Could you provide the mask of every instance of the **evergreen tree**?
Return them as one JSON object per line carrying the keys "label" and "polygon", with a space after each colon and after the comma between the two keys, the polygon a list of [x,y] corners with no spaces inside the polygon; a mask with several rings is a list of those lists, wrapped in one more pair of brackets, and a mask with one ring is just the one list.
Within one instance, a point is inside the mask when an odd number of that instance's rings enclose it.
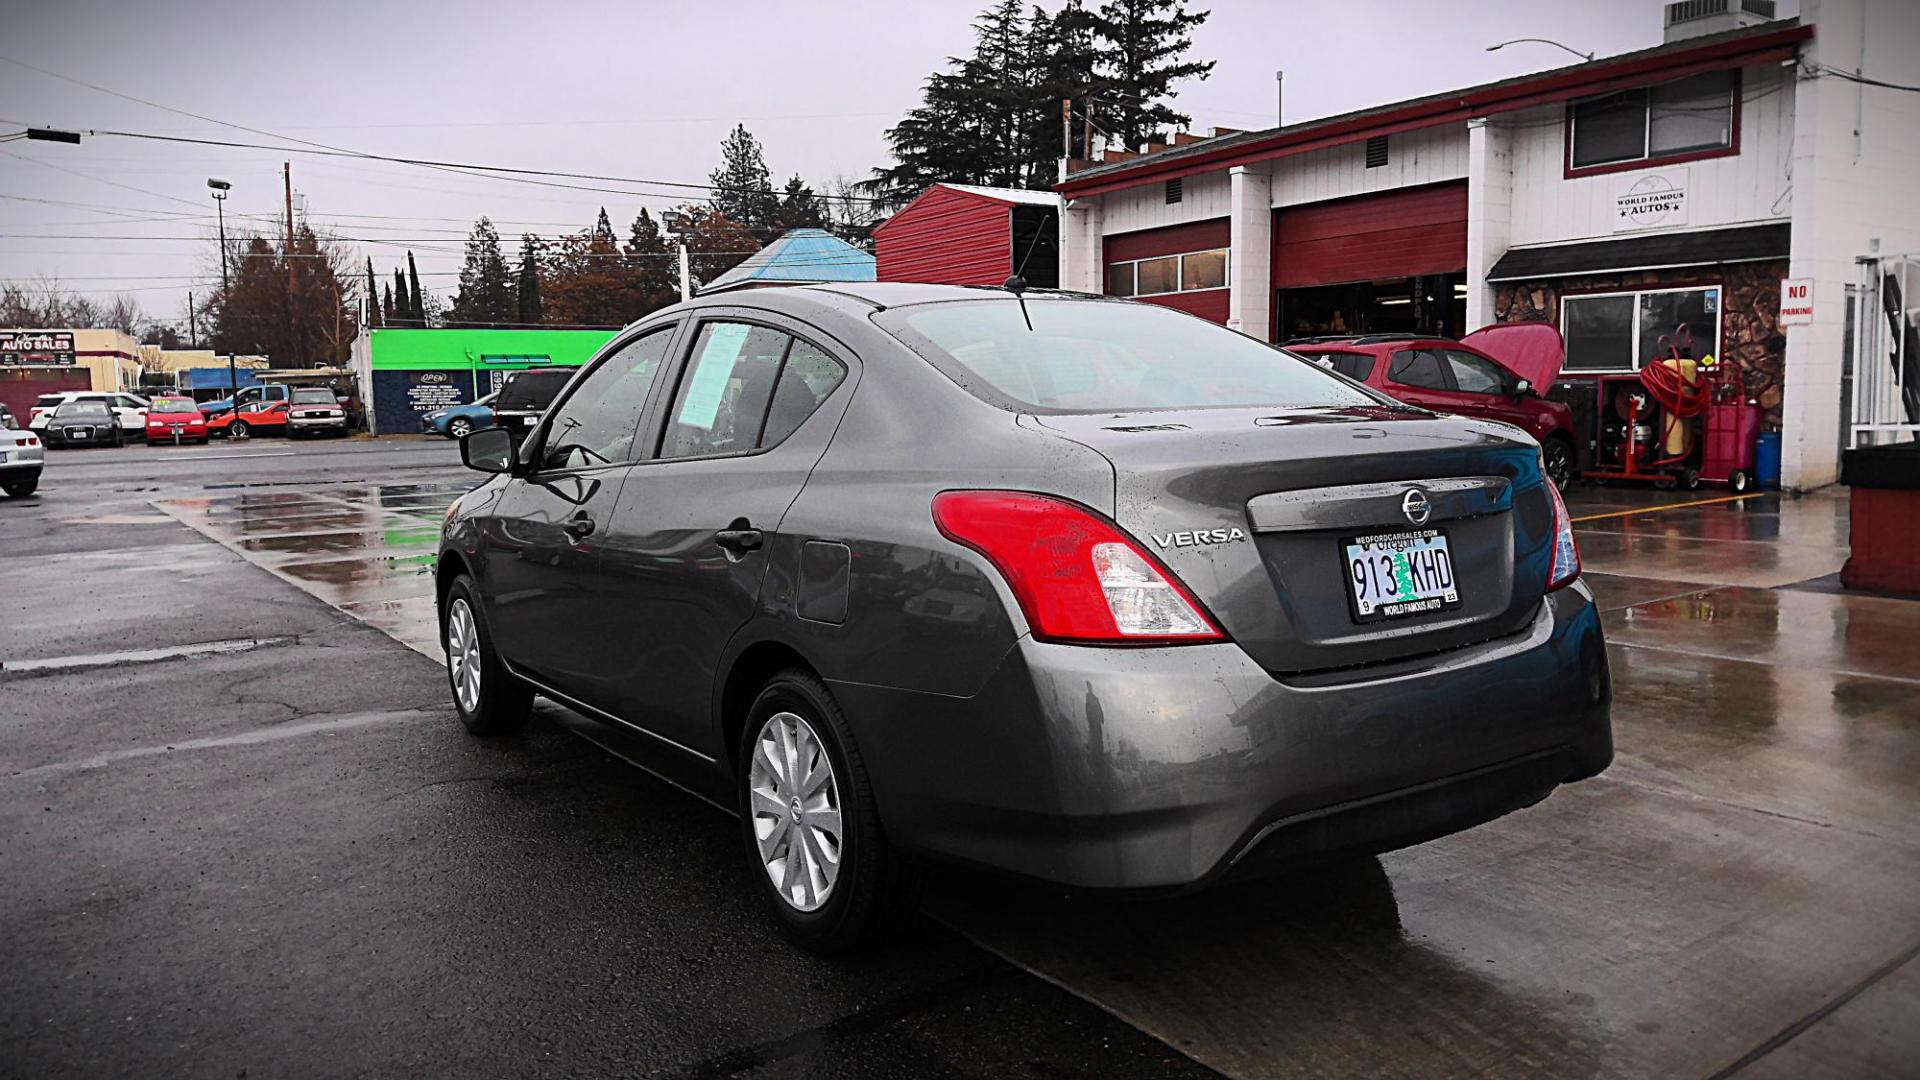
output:
{"label": "evergreen tree", "polygon": [[386,322],[381,304],[381,299],[376,284],[376,280],[370,258],[366,258],[365,272],[365,294],[367,306],[367,317],[371,326],[385,326]]}
{"label": "evergreen tree", "polygon": [[536,236],[528,232],[522,238],[515,293],[515,322],[528,327],[543,323],[543,303],[540,291],[541,267],[544,246]]}
{"label": "evergreen tree", "polygon": [[617,244],[606,211],[602,207],[591,230],[562,238],[547,259],[547,277],[543,283],[542,306],[551,324],[590,327],[620,327],[636,318],[644,306],[640,291]]}
{"label": "evergreen tree", "polygon": [[828,223],[828,216],[824,206],[811,187],[796,173],[786,184],[783,190],[778,213],[778,223],[781,229],[809,228],[825,228]]}
{"label": "evergreen tree", "polygon": [[389,319],[391,325],[404,327],[413,325],[411,310],[411,301],[402,271],[396,267],[394,271],[390,298],[388,302]]}
{"label": "evergreen tree", "polygon": [[1049,165],[1061,152],[1060,101],[1072,102],[1069,157],[1083,157],[1091,141],[1093,113],[1098,111],[1097,98],[1104,85],[1098,70],[1099,56],[1093,29],[1093,17],[1080,0],[1067,0],[1052,17],[1036,6],[1032,13],[1028,38],[1029,60],[1036,78],[1035,97],[1042,104],[1029,137],[1038,159]]}
{"label": "evergreen tree", "polygon": [[409,250],[407,254],[408,267],[407,271],[410,284],[410,316],[414,325],[422,327],[427,326],[426,308],[413,253]]}
{"label": "evergreen tree", "polygon": [[624,250],[631,279],[635,282],[643,310],[636,314],[635,318],[679,301],[677,251],[669,246],[652,216],[643,207],[634,220]]}
{"label": "evergreen tree", "polygon": [[765,162],[761,145],[742,124],[737,126],[721,144],[722,164],[711,173],[709,179],[714,190],[708,202],[714,211],[734,222],[759,232],[769,232],[775,227],[779,206],[771,184],[771,174]]}
{"label": "evergreen tree", "polygon": [[1098,42],[1104,78],[1104,94],[1100,103],[1100,114],[1113,117],[1113,122],[1100,121],[1129,149],[1137,149],[1143,142],[1164,140],[1166,130],[1188,124],[1192,117],[1173,110],[1166,101],[1174,96],[1173,82],[1190,79],[1205,80],[1216,62],[1185,59],[1192,42],[1190,33],[1207,19],[1209,12],[1188,13],[1185,0],[1107,0],[1092,17],[1092,30]]}
{"label": "evergreen tree", "polygon": [[393,326],[398,325],[398,315],[395,311],[395,304],[393,288],[391,282],[385,286],[384,294],[382,326]]}
{"label": "evergreen tree", "polygon": [[506,261],[501,251],[498,233],[488,218],[483,216],[476,223],[466,243],[464,263],[460,275],[459,290],[448,312],[448,321],[453,324],[488,325],[511,322],[515,315],[513,284]]}

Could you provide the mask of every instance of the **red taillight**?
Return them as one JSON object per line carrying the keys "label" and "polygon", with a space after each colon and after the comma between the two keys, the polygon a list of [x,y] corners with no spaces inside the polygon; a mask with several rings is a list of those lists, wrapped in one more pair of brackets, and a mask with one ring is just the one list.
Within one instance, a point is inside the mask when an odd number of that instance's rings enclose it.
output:
{"label": "red taillight", "polygon": [[1191,594],[1167,569],[1110,521],[1072,502],[1028,493],[997,491],[957,491],[938,494],[933,503],[933,519],[943,535],[986,556],[1008,581],[1037,640],[1089,644],[1167,644],[1220,641],[1224,637]]}
{"label": "red taillight", "polygon": [[39,442],[38,438],[30,436],[25,439],[24,444],[29,447],[38,446]]}
{"label": "red taillight", "polygon": [[1543,484],[1549,495],[1552,508],[1553,534],[1552,560],[1547,586],[1549,592],[1565,586],[1577,579],[1581,571],[1580,558],[1569,512],[1556,485],[1543,475]]}

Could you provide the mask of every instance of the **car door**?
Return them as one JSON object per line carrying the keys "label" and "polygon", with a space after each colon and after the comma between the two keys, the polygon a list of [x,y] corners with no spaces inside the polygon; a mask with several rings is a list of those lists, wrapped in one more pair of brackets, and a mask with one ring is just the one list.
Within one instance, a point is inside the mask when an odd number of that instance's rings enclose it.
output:
{"label": "car door", "polygon": [[619,492],[634,461],[643,455],[636,439],[645,408],[680,324],[672,322],[617,341],[573,382],[567,395],[519,449],[532,464],[527,474],[507,480],[495,508],[479,523],[488,623],[499,651],[512,665],[585,704],[603,708],[610,703],[609,685],[622,660],[635,615],[611,604],[599,580],[602,552]]}
{"label": "car door", "polygon": [[663,391],[648,425],[656,448],[652,458],[634,467],[619,497],[612,530],[605,540],[603,578],[610,598],[630,616],[627,626],[628,661],[615,697],[617,714],[657,735],[714,759],[724,756],[710,717],[719,661],[730,639],[753,615],[782,518],[828,444],[833,424],[821,406],[850,379],[850,353],[814,328],[764,313],[717,308],[688,329],[671,396]]}
{"label": "car door", "polygon": [[1393,396],[1408,403],[1442,412],[1457,412],[1459,403],[1453,399],[1450,368],[1439,349],[1428,347],[1412,347],[1394,350],[1389,358],[1385,389]]}
{"label": "car door", "polygon": [[114,395],[112,403],[117,418],[123,431],[128,435],[143,434],[145,430],[146,418],[146,405],[132,395]]}
{"label": "car door", "polygon": [[1513,407],[1514,377],[1490,359],[1461,349],[1440,350],[1448,365],[1453,384],[1453,394],[1459,404],[1455,411],[1485,418],[1525,424],[1525,416]]}

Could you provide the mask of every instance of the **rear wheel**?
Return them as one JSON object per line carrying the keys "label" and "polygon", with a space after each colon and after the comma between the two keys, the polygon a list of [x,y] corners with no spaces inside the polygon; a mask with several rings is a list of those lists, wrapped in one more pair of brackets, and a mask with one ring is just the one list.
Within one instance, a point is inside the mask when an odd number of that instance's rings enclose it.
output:
{"label": "rear wheel", "polygon": [[785,934],[800,946],[824,954],[848,950],[893,929],[915,910],[920,876],[911,860],[890,847],[882,829],[866,767],[838,705],[824,684],[809,672],[793,668],[770,679],[749,711],[739,758],[739,792],[743,842],[758,890]]}
{"label": "rear wheel", "polygon": [[24,497],[32,494],[36,489],[40,477],[39,472],[21,477],[10,477],[0,481],[0,490],[4,490],[10,497]]}
{"label": "rear wheel", "polygon": [[250,426],[244,420],[236,419],[229,425],[228,432],[230,437],[242,439],[249,437]]}
{"label": "rear wheel", "polygon": [[462,574],[450,585],[442,606],[442,641],[445,648],[450,685],[458,715],[469,732],[479,736],[510,734],[522,729],[529,718],[533,693],[529,686],[510,675],[494,651],[470,578]]}

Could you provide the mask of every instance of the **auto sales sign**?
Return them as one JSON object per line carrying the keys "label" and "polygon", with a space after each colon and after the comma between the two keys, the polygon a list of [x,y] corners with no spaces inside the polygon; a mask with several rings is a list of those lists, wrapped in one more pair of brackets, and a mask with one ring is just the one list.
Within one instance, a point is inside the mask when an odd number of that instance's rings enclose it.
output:
{"label": "auto sales sign", "polygon": [[29,331],[0,331],[0,366],[54,365],[71,367],[75,362],[75,348],[73,334],[69,332]]}

